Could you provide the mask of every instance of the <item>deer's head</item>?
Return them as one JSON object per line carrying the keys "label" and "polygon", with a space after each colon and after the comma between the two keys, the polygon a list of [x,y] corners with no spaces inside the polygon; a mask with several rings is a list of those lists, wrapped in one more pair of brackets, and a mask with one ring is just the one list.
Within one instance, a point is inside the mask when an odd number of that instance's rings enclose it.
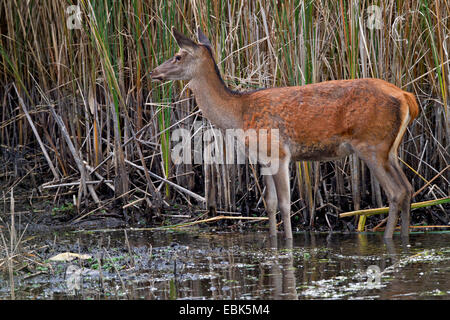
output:
{"label": "deer's head", "polygon": [[211,45],[209,41],[199,28],[198,31],[199,44],[196,43],[177,31],[173,26],[172,28],[172,32],[180,49],[174,56],[157,67],[151,72],[151,78],[159,81],[176,80],[190,80],[201,74],[202,70],[211,58]]}

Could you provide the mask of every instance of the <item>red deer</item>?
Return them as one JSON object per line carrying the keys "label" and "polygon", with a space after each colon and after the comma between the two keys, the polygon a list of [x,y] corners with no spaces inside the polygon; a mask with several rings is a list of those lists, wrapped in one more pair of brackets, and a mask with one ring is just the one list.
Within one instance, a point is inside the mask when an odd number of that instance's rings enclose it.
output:
{"label": "red deer", "polygon": [[272,175],[265,175],[266,192],[264,196],[269,217],[269,235],[276,237],[276,217],[277,205],[280,210],[284,227],[284,235],[287,240],[292,238],[290,215],[291,198],[290,194],[289,165],[290,161],[315,161],[339,159],[354,153],[365,162],[384,190],[389,202],[389,216],[384,234],[384,238],[392,238],[398,218],[398,213],[401,212],[401,236],[408,236],[410,220],[410,207],[412,187],[398,163],[397,150],[408,125],[417,117],[419,109],[414,95],[404,91],[394,85],[380,79],[367,78],[363,79],[329,81],[301,86],[274,88],[245,92],[236,92],[229,89],[223,81],[213,56],[211,44],[205,35],[198,29],[198,44],[172,28],[173,34],[180,49],[174,57],[163,63],[152,71],[151,78],[162,81],[171,80],[186,80],[204,116],[212,123],[222,129],[236,128],[241,129],[268,130],[274,128],[279,130],[280,147],[278,155],[279,169]]}

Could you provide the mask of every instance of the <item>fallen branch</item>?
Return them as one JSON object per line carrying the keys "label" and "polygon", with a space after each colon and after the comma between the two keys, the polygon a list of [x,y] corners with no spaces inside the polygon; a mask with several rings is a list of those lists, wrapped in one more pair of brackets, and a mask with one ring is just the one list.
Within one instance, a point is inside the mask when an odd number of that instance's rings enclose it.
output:
{"label": "fallen branch", "polygon": [[[450,228],[450,225],[422,225],[420,226],[410,226],[410,229],[418,229],[435,228]],[[396,229],[400,229],[400,227],[396,227]]]}
{"label": "fallen branch", "polygon": [[[366,209],[353,211],[339,214],[339,218],[349,217],[351,216],[360,215],[371,216],[371,215],[387,213],[389,212],[389,207],[381,207],[383,208]],[[419,208],[448,203],[450,203],[450,197],[447,197],[443,198],[432,200],[422,202],[412,203],[411,205],[411,209],[415,209]]]}
{"label": "fallen branch", "polygon": [[[422,225],[418,226],[409,226],[409,229],[425,229],[442,228],[450,228],[450,225],[428,225],[430,226],[425,225]],[[384,226],[383,228],[381,223],[375,227],[371,229],[368,230],[372,232],[382,231],[384,230]],[[400,230],[400,226],[398,226],[394,229],[396,230]],[[384,220],[388,220],[386,219],[382,220],[385,222]]]}

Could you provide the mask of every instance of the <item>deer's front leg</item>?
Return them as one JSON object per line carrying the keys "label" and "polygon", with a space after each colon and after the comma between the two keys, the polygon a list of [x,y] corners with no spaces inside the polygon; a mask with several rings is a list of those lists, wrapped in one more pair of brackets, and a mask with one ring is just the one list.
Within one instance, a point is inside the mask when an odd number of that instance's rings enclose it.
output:
{"label": "deer's front leg", "polygon": [[271,175],[264,175],[264,179],[266,187],[264,198],[266,206],[266,210],[268,215],[269,221],[269,236],[275,238],[277,234],[276,219],[277,205],[278,204],[277,197],[277,192],[274,181],[274,177]]}
{"label": "deer's front leg", "polygon": [[285,238],[288,239],[292,239],[292,231],[290,217],[291,198],[290,193],[289,167],[290,158],[288,155],[284,157],[286,158],[280,159],[279,167],[278,171],[273,177],[275,184],[277,195],[278,201],[278,205],[280,209],[283,221]]}

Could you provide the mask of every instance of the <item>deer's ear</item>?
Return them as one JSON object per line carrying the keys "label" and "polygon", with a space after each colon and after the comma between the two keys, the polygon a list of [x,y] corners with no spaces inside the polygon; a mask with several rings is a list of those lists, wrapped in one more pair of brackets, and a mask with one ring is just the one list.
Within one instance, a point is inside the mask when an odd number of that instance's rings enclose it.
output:
{"label": "deer's ear", "polygon": [[209,40],[206,35],[202,32],[201,28],[199,27],[197,31],[198,35],[198,39],[201,44],[207,46],[212,49],[212,46]]}
{"label": "deer's ear", "polygon": [[188,38],[183,34],[179,32],[173,27],[172,28],[172,32],[176,40],[176,41],[180,48],[190,51],[194,50],[197,46],[197,44],[193,41]]}

